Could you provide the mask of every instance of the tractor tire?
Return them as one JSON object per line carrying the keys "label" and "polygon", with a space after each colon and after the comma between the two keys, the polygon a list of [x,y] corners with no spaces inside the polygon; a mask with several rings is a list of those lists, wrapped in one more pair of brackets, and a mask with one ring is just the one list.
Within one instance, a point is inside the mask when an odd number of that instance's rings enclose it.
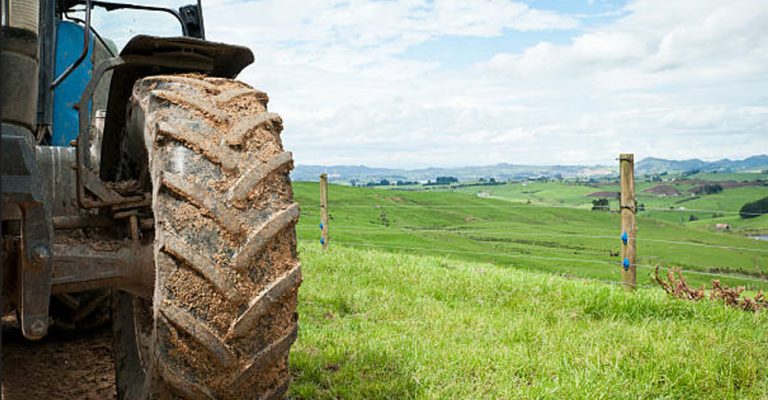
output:
{"label": "tractor tire", "polygon": [[140,131],[148,156],[148,174],[152,184],[154,223],[155,285],[152,301],[118,291],[113,300],[113,320],[117,391],[119,399],[170,398],[199,399],[282,399],[289,385],[288,354],[298,330],[296,305],[301,273],[297,256],[295,227],[299,214],[288,175],[293,166],[291,154],[284,151],[279,137],[283,123],[278,115],[266,111],[267,95],[237,81],[193,75],[145,77],[134,84],[126,131]]}

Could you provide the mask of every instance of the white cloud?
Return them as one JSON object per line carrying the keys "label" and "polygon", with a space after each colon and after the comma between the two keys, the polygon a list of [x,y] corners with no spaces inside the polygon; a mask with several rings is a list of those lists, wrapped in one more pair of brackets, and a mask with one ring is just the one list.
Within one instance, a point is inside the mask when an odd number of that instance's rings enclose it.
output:
{"label": "white cloud", "polygon": [[[357,0],[327,2],[288,0],[247,1],[217,0],[205,2],[206,29],[211,40],[243,44],[253,49],[257,60],[240,78],[270,93],[272,110],[282,114],[286,127],[283,137],[299,163],[339,163],[410,167],[430,165],[488,164],[498,162],[531,163],[611,162],[618,151],[633,151],[642,156],[723,158],[745,156],[768,149],[768,114],[764,108],[768,84],[768,3],[764,0],[639,0],[629,3],[613,20],[585,27],[578,17],[537,9],[514,1],[379,1]],[[516,52],[502,51],[480,64],[464,68],[449,68],[437,62],[406,59],[401,54],[415,45],[450,36],[488,38],[535,30],[546,31],[578,28],[580,32],[565,44],[542,42]]]}

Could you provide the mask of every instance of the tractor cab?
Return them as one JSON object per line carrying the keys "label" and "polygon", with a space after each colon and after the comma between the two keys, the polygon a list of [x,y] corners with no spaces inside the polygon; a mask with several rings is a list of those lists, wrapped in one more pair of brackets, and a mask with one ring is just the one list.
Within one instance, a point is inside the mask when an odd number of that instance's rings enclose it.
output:
{"label": "tractor cab", "polygon": [[[188,37],[205,39],[201,4],[181,5],[178,9],[139,4],[106,1],[63,0],[56,2],[54,14],[48,16],[46,22],[41,19],[40,82],[45,84],[39,88],[39,111],[36,136],[40,143],[56,146],[68,146],[78,137],[78,117],[77,104],[93,74],[95,66],[104,61],[118,56],[122,48],[137,34],[159,37]],[[105,113],[110,76],[105,76],[94,92],[93,104],[88,109],[102,124]],[[49,10],[43,10],[45,14],[50,14]]]}

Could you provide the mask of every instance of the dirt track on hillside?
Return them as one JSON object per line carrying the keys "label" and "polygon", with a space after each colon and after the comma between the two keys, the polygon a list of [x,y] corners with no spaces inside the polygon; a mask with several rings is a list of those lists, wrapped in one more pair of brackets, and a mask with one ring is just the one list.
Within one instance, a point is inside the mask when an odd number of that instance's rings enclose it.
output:
{"label": "dirt track on hillside", "polygon": [[111,349],[111,333],[108,328],[84,334],[70,336],[53,333],[39,342],[26,341],[15,326],[15,321],[5,318],[3,322],[2,343],[3,369],[3,400],[40,399],[115,399],[114,372]]}

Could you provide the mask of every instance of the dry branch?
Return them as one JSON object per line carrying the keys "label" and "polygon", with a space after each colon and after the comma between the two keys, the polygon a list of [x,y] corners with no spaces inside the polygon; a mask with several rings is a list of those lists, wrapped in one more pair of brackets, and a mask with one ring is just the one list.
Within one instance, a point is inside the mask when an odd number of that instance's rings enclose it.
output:
{"label": "dry branch", "polygon": [[[744,287],[738,287],[730,288],[723,284],[718,280],[713,280],[709,300],[714,301],[721,301],[727,305],[745,310],[754,312],[763,309],[768,309],[768,300],[761,290],[752,298],[741,296],[745,289]],[[668,269],[666,280],[659,276],[660,265],[657,265],[655,271],[655,279],[664,290],[671,296],[678,299],[698,301],[705,298],[705,287],[702,285],[699,289],[692,288],[688,285],[682,273],[679,269]]]}

